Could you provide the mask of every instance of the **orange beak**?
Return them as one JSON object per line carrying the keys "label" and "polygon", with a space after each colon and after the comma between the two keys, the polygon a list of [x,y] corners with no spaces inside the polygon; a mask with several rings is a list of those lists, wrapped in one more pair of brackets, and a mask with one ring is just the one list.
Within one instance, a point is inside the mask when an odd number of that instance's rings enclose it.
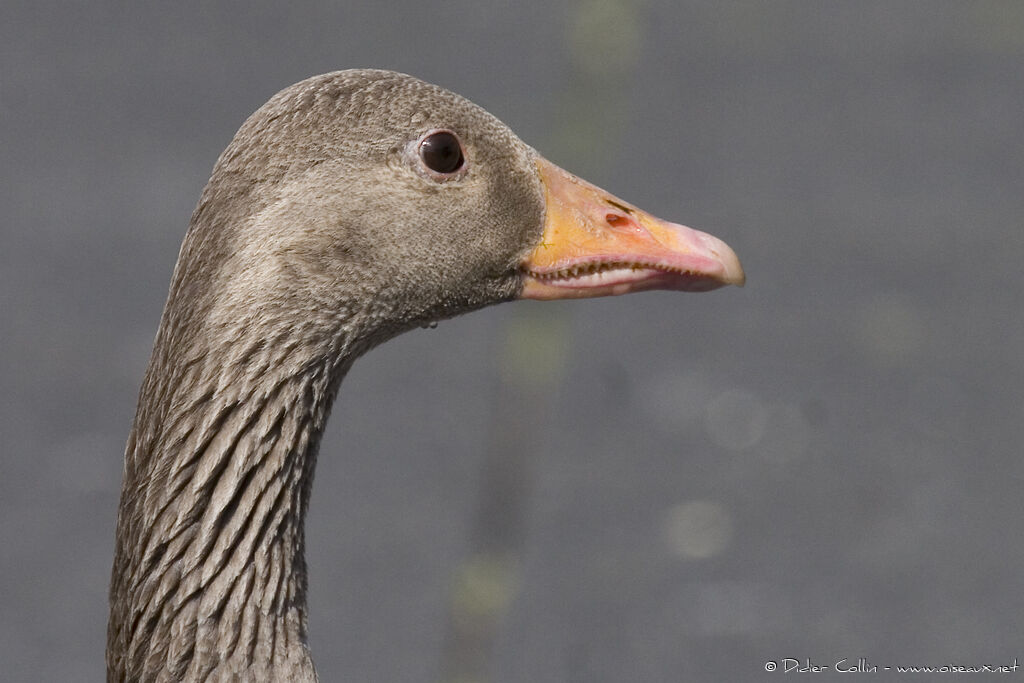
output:
{"label": "orange beak", "polygon": [[730,284],[744,286],[745,276],[737,256],[729,246],[711,235],[659,219],[570,174],[539,156],[536,162],[546,195],[546,216],[542,239],[523,262],[524,284],[521,297],[536,299],[578,298],[615,295],[652,289],[688,291],[706,291]]}

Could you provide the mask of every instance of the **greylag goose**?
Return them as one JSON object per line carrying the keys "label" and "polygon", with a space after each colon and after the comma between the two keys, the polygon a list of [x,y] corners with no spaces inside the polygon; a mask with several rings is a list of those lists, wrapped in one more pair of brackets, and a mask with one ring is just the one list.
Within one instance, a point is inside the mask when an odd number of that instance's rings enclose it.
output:
{"label": "greylag goose", "polygon": [[745,280],[734,251],[712,236],[658,219],[547,162],[489,113],[451,92],[403,74],[376,70],[348,70],[317,76],[284,89],[246,120],[218,160],[198,203],[180,251],[126,449],[110,594],[107,658],[108,681],[317,680],[307,642],[304,520],[319,441],[342,378],[357,356],[403,331],[492,304],[518,298],[551,299],[603,296],[652,289],[703,291]]}

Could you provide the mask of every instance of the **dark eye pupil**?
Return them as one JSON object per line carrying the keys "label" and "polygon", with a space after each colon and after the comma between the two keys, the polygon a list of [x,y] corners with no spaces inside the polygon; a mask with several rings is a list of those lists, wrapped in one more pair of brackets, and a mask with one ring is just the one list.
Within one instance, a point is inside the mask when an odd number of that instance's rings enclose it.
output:
{"label": "dark eye pupil", "polygon": [[420,145],[420,154],[425,164],[432,170],[438,173],[452,173],[461,167],[464,161],[461,146],[456,136],[448,132],[437,132],[424,139]]}

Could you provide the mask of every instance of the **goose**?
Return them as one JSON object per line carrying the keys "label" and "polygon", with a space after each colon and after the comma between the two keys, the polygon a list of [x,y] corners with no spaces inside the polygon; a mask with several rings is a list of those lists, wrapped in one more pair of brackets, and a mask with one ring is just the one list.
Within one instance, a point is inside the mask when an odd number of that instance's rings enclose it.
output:
{"label": "goose", "polygon": [[304,521],[319,442],[342,379],[356,357],[397,334],[488,305],[520,298],[545,300],[616,295],[654,289],[701,292],[745,281],[735,252],[716,237],[656,218],[547,162],[495,117],[458,95],[403,74],[379,70],[345,70],[312,77],[280,91],[246,120],[217,161],[193,214],[178,257],[126,448],[111,583],[106,663],[108,681],[317,681],[307,641]]}

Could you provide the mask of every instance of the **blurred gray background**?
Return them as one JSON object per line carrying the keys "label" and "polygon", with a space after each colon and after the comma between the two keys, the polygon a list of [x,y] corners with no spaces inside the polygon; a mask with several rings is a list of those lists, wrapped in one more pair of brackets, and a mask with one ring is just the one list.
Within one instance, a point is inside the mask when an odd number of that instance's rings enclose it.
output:
{"label": "blurred gray background", "polygon": [[280,88],[315,73],[362,65],[402,70],[462,93],[501,118],[552,160],[657,215],[710,231],[732,244],[746,266],[750,284],[703,295],[656,293],[585,302],[508,304],[396,339],[359,361],[343,385],[320,455],[308,528],[312,650],[323,681],[663,682],[776,680],[764,667],[788,657],[831,667],[842,658],[883,666],[1024,664],[1024,507],[1024,314],[1024,4],[1014,0],[897,2],[589,0],[501,3],[453,0],[439,3],[166,3],[159,9],[109,2],[49,4],[5,2],[0,9],[0,341],[0,666],[10,682],[102,679],[106,596],[123,449],[180,239],[214,161],[245,117]]}

